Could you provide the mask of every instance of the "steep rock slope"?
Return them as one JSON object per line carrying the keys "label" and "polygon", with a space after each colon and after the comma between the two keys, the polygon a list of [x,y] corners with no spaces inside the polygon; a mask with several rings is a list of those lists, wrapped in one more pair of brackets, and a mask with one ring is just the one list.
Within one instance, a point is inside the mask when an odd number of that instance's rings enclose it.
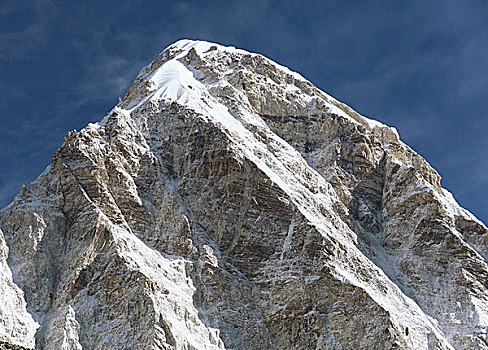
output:
{"label": "steep rock slope", "polygon": [[0,212],[1,294],[0,348],[74,349],[488,349],[488,300],[487,227],[459,205],[441,186],[439,175],[425,160],[400,141],[395,130],[360,115],[323,92],[299,75],[259,55],[211,43],[183,40],[168,47],[140,73],[121,102],[99,124],[90,124],[79,132],[69,132],[49,167],[31,185],[23,187],[13,203]]}

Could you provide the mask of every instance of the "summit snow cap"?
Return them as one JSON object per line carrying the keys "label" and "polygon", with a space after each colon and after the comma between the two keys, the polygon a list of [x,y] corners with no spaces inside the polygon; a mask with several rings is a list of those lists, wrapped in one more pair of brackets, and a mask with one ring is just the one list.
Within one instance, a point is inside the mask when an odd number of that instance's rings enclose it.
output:
{"label": "summit snow cap", "polygon": [[[201,99],[206,90],[210,95],[213,87],[226,85],[243,93],[256,95],[256,89],[275,90],[273,96],[284,100],[282,104],[290,106],[283,112],[297,114],[308,115],[325,108],[329,111],[358,123],[372,130],[379,128],[378,132],[387,134],[390,139],[395,140],[399,138],[396,129],[380,122],[360,115],[343,103],[317,88],[300,74],[262,55],[233,47],[205,41],[182,39],[170,45],[161,52],[152,63],[143,68],[139,73],[128,93],[120,104],[131,111],[144,100],[165,99],[177,101],[197,109],[194,98]],[[270,101],[259,99],[254,101],[264,105]],[[138,91],[138,97],[133,96],[134,89]]]}

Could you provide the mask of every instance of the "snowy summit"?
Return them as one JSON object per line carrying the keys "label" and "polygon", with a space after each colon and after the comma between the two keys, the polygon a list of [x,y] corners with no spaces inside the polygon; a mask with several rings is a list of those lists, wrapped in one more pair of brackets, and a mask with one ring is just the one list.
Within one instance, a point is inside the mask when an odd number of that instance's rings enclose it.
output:
{"label": "snowy summit", "polygon": [[32,184],[24,186],[13,202],[0,213],[0,349],[473,349],[488,349],[487,227],[459,205],[441,185],[440,175],[419,155],[401,141],[395,129],[361,115],[314,86],[302,76],[258,54],[203,41],[180,40],[162,51],[151,64],[143,68],[120,103],[99,122],[68,134],[46,170]]}

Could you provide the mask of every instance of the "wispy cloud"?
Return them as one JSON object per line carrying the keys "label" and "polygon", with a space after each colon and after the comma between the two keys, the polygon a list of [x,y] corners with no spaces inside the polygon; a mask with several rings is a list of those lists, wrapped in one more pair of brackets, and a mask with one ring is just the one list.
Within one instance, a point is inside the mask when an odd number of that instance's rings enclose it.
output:
{"label": "wispy cloud", "polygon": [[[21,8],[25,11],[19,13],[19,7],[18,3],[11,2],[4,5],[2,4],[1,16],[5,19],[10,19],[10,22],[17,21],[17,26],[10,25],[8,28],[2,28],[0,39],[1,46],[6,49],[0,50],[0,61],[4,61],[25,60],[32,56],[36,50],[42,49],[46,43],[46,36],[52,25],[50,19],[56,12],[56,6],[50,1],[42,0],[44,1],[30,1]],[[13,18],[19,16],[20,14],[20,18]]]}

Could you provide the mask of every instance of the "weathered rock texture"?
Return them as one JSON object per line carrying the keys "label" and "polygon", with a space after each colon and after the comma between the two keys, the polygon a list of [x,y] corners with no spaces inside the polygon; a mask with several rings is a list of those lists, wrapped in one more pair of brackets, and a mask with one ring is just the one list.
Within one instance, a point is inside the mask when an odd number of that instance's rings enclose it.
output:
{"label": "weathered rock texture", "polygon": [[99,123],[68,134],[49,167],[30,185],[23,187],[13,203],[0,212],[0,349],[417,349],[488,349],[488,299],[487,228],[442,189],[438,173],[421,157],[400,141],[394,129],[363,117],[313,86],[299,75],[259,55],[210,43],[184,40],[171,45],[140,73],[121,102]]}

